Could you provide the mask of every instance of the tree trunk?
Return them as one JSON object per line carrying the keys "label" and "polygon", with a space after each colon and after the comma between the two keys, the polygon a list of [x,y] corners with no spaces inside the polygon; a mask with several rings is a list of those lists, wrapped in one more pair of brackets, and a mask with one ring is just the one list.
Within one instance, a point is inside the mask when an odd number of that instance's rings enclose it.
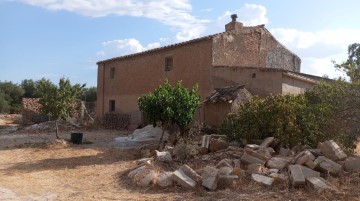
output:
{"label": "tree trunk", "polygon": [[[160,139],[159,144],[157,148],[160,152],[161,151],[162,151],[162,147],[161,146],[163,138],[165,132],[165,128],[163,126],[162,131],[162,133]],[[160,147],[161,149],[160,151]]]}
{"label": "tree trunk", "polygon": [[56,138],[59,139],[58,132],[59,131],[58,126],[58,122],[56,119],[55,123],[56,131]]}

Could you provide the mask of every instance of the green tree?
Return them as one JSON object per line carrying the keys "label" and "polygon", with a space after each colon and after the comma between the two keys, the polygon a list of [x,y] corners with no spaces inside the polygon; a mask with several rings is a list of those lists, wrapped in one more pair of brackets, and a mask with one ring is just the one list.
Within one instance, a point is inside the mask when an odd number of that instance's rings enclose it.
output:
{"label": "green tree", "polygon": [[58,120],[62,119],[65,120],[70,117],[75,105],[76,98],[81,94],[85,85],[76,84],[71,86],[69,79],[61,78],[59,82],[58,86],[55,85],[48,80],[43,79],[39,81],[37,86],[37,90],[40,96],[41,112],[44,114],[49,114],[55,119],[56,129],[56,136],[58,139]]}
{"label": "green tree", "polygon": [[349,77],[351,82],[359,82],[360,80],[360,44],[358,43],[353,43],[348,46],[348,58],[346,61],[339,64],[338,64],[334,61],[332,61],[336,69],[345,73]]}
{"label": "green tree", "polygon": [[178,81],[174,88],[169,84],[168,80],[165,80],[162,85],[158,86],[154,91],[140,97],[139,96],[138,102],[140,110],[144,112],[146,116],[148,121],[152,123],[154,127],[157,126],[162,127],[163,131],[162,135],[161,135],[159,147],[162,142],[163,135],[168,126],[172,125],[176,125],[180,130],[181,136],[183,136],[185,129],[193,120],[195,112],[200,103],[200,98],[198,94],[198,85],[194,86],[192,90],[183,87],[181,81]]}
{"label": "green tree", "polygon": [[39,96],[39,95],[36,91],[36,86],[38,82],[41,82],[39,81],[34,81],[31,79],[25,79],[24,81],[23,79],[20,85],[23,89],[25,92],[23,96],[25,98],[38,98]]}
{"label": "green tree", "polygon": [[24,91],[20,86],[11,82],[6,81],[4,82],[0,82],[0,92],[1,90],[4,95],[4,98],[8,103],[10,106],[9,112],[12,113],[19,113],[21,110],[21,104]]}
{"label": "green tree", "polygon": [[5,97],[5,95],[0,89],[0,113],[6,113],[10,112],[10,108],[11,108],[8,102]]}
{"label": "green tree", "polygon": [[79,97],[78,98],[86,102],[93,102],[97,100],[97,87],[90,87],[88,88],[84,88],[84,90],[83,94]]}

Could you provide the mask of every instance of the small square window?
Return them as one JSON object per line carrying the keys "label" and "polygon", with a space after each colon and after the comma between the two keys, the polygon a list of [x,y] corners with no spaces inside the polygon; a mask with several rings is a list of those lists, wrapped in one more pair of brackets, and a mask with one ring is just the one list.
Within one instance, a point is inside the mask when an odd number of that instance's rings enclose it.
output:
{"label": "small square window", "polygon": [[165,71],[171,71],[173,68],[173,58],[171,57],[165,57]]}
{"label": "small square window", "polygon": [[115,100],[110,100],[109,103],[109,112],[114,112],[115,110]]}
{"label": "small square window", "polygon": [[110,69],[110,79],[113,79],[115,76],[115,68],[113,67],[111,68]]}

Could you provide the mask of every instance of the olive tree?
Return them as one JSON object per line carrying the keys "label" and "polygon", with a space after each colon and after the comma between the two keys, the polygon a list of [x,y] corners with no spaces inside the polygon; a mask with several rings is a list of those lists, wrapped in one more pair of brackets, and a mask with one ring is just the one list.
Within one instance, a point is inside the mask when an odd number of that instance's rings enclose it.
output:
{"label": "olive tree", "polygon": [[37,86],[37,91],[40,97],[41,111],[44,114],[48,114],[55,118],[56,134],[57,139],[58,137],[58,120],[62,119],[65,120],[70,117],[75,105],[76,98],[81,94],[85,85],[76,84],[71,86],[69,79],[61,78],[59,82],[58,86],[57,86],[48,80],[44,79],[40,80]]}
{"label": "olive tree", "polygon": [[168,80],[165,80],[162,85],[158,86],[154,91],[142,96],[138,98],[138,103],[140,110],[144,112],[146,116],[148,121],[153,124],[154,128],[156,126],[162,127],[163,131],[160,140],[160,145],[162,141],[164,133],[167,127],[171,125],[175,125],[179,127],[181,136],[183,136],[186,127],[192,122],[194,118],[194,114],[200,103],[200,97],[198,94],[198,85],[195,86],[190,90],[186,88],[182,85],[181,81],[178,81],[174,87],[170,85]]}

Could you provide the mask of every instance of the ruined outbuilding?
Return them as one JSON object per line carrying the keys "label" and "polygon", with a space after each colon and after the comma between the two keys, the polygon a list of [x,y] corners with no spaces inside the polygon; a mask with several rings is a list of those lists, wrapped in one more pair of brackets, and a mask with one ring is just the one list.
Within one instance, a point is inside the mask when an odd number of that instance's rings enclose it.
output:
{"label": "ruined outbuilding", "polygon": [[[300,93],[316,84],[322,78],[300,73],[300,58],[278,42],[270,32],[262,25],[248,27],[237,21],[234,15],[232,21],[225,26],[225,32],[215,34],[134,54],[117,57],[98,62],[97,107],[97,117],[102,118],[108,113],[131,114],[130,124],[142,122],[142,116],[137,103],[138,97],[153,90],[167,78],[173,84],[180,79],[186,88],[199,84],[199,91],[202,101],[211,94],[214,89],[238,85],[244,85],[251,94],[263,97],[273,94]],[[201,107],[197,113],[197,117],[201,122],[206,114]]]}

